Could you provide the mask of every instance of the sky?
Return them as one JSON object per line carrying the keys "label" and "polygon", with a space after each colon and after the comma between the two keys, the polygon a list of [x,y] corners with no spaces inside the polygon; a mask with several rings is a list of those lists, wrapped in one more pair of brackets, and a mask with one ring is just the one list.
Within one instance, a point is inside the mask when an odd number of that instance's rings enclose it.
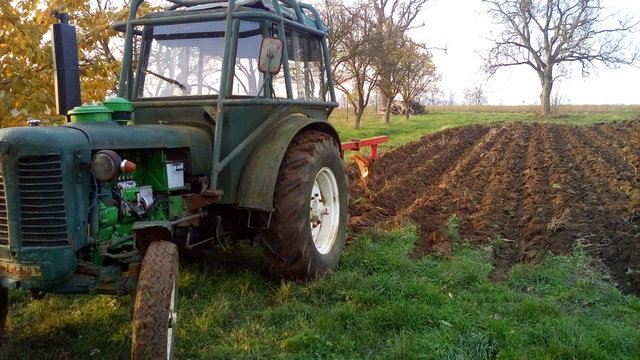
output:
{"label": "sky", "polygon": [[[415,24],[425,23],[425,25],[413,30],[411,35],[414,39],[425,42],[431,49],[437,69],[442,78],[440,89],[446,94],[454,93],[458,102],[462,102],[465,88],[472,89],[476,86],[482,86],[490,105],[508,105],[539,104],[540,84],[536,74],[530,67],[522,66],[501,69],[493,78],[486,80],[487,76],[480,70],[482,63],[478,52],[486,52],[492,45],[486,38],[492,30],[498,31],[484,12],[487,5],[480,0],[430,0]],[[554,85],[558,96],[564,104],[640,104],[640,68],[628,66],[619,69],[611,70],[602,65],[588,79],[583,79],[579,67],[572,67],[571,79],[562,79]],[[640,0],[604,0],[603,5],[621,9],[622,13],[630,12],[640,21]],[[636,35],[640,44],[640,34]]]}

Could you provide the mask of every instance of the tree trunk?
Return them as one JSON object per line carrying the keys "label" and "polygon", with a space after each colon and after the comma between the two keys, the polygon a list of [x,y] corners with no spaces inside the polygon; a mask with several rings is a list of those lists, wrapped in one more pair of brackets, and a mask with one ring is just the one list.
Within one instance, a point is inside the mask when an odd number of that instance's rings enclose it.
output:
{"label": "tree trunk", "polygon": [[382,91],[380,91],[378,97],[379,97],[380,107],[384,109],[385,109],[384,114],[384,124],[389,124],[390,122],[391,107],[392,103],[389,99],[387,95]]}
{"label": "tree trunk", "polygon": [[352,102],[352,104],[354,108],[354,114],[355,116],[353,128],[356,129],[360,129],[361,121],[365,108],[364,103],[364,101],[361,96],[357,103]]}
{"label": "tree trunk", "polygon": [[543,116],[549,116],[552,114],[551,101],[551,96],[553,85],[553,76],[551,70],[546,70],[539,75],[541,83],[542,90],[540,95],[541,105],[543,112]]}
{"label": "tree trunk", "polygon": [[385,117],[384,124],[388,124],[390,123],[391,107],[391,103],[388,103],[386,108],[385,111]]}
{"label": "tree trunk", "polygon": [[363,113],[362,111],[354,111],[355,115],[354,123],[353,128],[356,129],[360,129],[361,118]]}
{"label": "tree trunk", "polygon": [[407,102],[405,102],[405,118],[407,121],[410,117],[411,107],[411,101]]}
{"label": "tree trunk", "polygon": [[378,91],[378,96],[377,94],[378,100],[378,106],[381,108],[388,108],[389,104],[389,103],[386,96],[380,91]]}

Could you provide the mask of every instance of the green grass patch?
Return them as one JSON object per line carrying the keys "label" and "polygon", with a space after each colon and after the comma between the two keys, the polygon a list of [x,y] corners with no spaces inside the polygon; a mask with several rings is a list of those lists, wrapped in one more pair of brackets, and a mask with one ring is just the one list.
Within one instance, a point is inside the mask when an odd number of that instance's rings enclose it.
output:
{"label": "green grass patch", "polygon": [[[340,269],[328,277],[304,283],[270,281],[263,273],[259,249],[242,247],[229,252],[212,252],[196,263],[185,264],[181,267],[177,356],[181,359],[362,359],[574,359],[640,359],[640,302],[636,297],[622,295],[611,282],[603,268],[578,247],[571,256],[547,256],[539,264],[519,264],[509,273],[505,282],[496,284],[488,279],[493,265],[489,250],[460,247],[449,259],[433,256],[414,262],[407,258],[417,238],[414,227],[408,226],[402,230],[365,232],[346,250]],[[39,302],[27,300],[21,293],[13,292],[8,342],[0,350],[0,358],[24,358],[57,359],[63,354],[69,358],[127,358],[129,342],[129,297],[49,296]]]}
{"label": "green grass patch", "polygon": [[[361,129],[353,129],[354,115],[343,108],[336,109],[330,117],[330,121],[338,130],[343,141],[347,141],[352,138],[358,138],[363,139],[375,136],[384,135],[389,135],[389,142],[379,145],[379,151],[384,152],[418,139],[422,136],[437,132],[450,127],[454,127],[477,124],[499,124],[509,122],[542,122],[576,124],[587,124],[628,120],[640,117],[640,106],[616,106],[606,105],[570,106],[559,106],[556,116],[547,118],[538,115],[538,107],[528,106],[439,106],[427,107],[427,114],[411,116],[408,120],[404,116],[392,115],[389,124],[383,124],[384,116],[376,113],[375,107],[367,108],[361,121]],[[370,154],[369,148],[361,151],[366,155]]]}

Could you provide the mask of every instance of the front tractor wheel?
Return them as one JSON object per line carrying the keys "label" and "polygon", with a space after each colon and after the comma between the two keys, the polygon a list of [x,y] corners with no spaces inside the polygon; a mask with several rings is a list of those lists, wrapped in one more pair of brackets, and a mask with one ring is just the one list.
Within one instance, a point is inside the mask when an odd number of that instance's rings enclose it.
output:
{"label": "front tractor wheel", "polygon": [[178,274],[178,250],[175,244],[165,241],[158,241],[150,244],[143,259],[137,288],[137,292],[134,307],[132,341],[132,359],[136,360],[147,359],[172,359],[174,347],[176,330],[177,282]]}
{"label": "front tractor wheel", "polygon": [[296,135],[288,147],[280,167],[273,200],[275,209],[270,228],[261,235],[261,243],[265,249],[265,258],[270,271],[276,277],[288,280],[304,280],[317,277],[333,270],[337,267],[342,254],[346,236],[347,206],[348,197],[344,169],[337,142],[329,135],[316,131],[305,131]]}

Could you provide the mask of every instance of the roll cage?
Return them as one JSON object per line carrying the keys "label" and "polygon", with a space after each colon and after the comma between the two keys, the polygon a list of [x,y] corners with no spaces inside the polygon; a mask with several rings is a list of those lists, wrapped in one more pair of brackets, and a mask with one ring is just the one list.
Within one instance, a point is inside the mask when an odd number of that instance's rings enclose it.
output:
{"label": "roll cage", "polygon": [[[115,23],[114,29],[125,32],[125,43],[118,95],[133,101],[135,107],[165,106],[168,99],[153,100],[164,96],[141,96],[141,87],[146,77],[160,75],[146,68],[150,47],[141,44],[139,60],[134,59],[135,44],[140,36],[149,41],[151,29],[162,27],[166,28],[180,24],[214,22],[218,22],[223,27],[206,35],[223,41],[222,51],[219,69],[219,88],[207,96],[182,96],[171,93],[171,101],[178,106],[196,106],[277,105],[288,105],[326,109],[328,115],[337,105],[326,40],[327,29],[323,24],[317,11],[309,5],[300,3],[294,0],[195,0],[191,1],[173,0],[166,0],[167,6],[166,10],[137,17],[138,9],[145,0],[133,0],[128,20]],[[249,22],[260,23],[262,36],[271,36],[280,38],[288,46],[284,47],[280,81],[281,91],[276,97],[271,93],[272,87],[267,84],[262,92],[248,91],[244,94],[234,93],[234,75],[237,70],[236,65],[238,50],[238,40],[243,34],[241,26]],[[322,57],[319,72],[321,84],[312,84],[320,89],[322,96],[301,95],[303,87],[309,87],[310,82],[299,81],[304,77],[302,71],[295,65],[304,62],[304,56],[300,57],[300,51],[291,51],[299,42],[300,37],[318,39],[318,51]],[[164,76],[168,80],[174,80],[174,85],[181,88],[187,86],[176,79]],[[265,74],[265,81],[273,80],[269,74]],[[303,84],[296,88],[295,80]]]}

